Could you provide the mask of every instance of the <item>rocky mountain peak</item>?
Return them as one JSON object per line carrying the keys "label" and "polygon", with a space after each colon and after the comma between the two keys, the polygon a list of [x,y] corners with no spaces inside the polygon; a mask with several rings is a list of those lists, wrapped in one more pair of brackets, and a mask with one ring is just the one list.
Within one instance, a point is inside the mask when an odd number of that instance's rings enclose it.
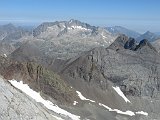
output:
{"label": "rocky mountain peak", "polygon": [[118,36],[116,40],[109,46],[109,48],[117,50],[122,49],[123,49],[126,43],[129,39],[126,35],[122,34],[123,35]]}
{"label": "rocky mountain peak", "polygon": [[157,35],[149,31],[148,31],[143,34],[143,35],[147,37],[148,36],[153,37],[157,36]]}
{"label": "rocky mountain peak", "polygon": [[136,41],[134,38],[129,38],[127,42],[125,43],[124,48],[127,49],[134,50],[136,47],[137,42]]}
{"label": "rocky mountain peak", "polygon": [[156,53],[157,51],[147,39],[144,39],[140,41],[139,45],[136,46],[135,50],[137,50],[141,49],[146,46],[147,47],[155,51]]}
{"label": "rocky mountain peak", "polygon": [[13,32],[17,30],[17,27],[16,27],[11,23],[8,24],[0,26],[0,31],[7,31],[5,32],[9,33]]}
{"label": "rocky mountain peak", "polygon": [[135,51],[142,49],[144,47],[150,48],[147,50],[151,50],[151,49],[155,51],[156,53],[157,51],[151,44],[147,39],[144,39],[139,42],[139,45],[138,43],[134,38],[130,38],[126,36],[123,34],[118,37],[117,38],[108,48],[113,49],[117,51],[121,49],[127,49]]}
{"label": "rocky mountain peak", "polygon": [[143,39],[142,42],[141,40],[139,44],[141,45],[145,45],[149,44],[149,41],[147,39]]}
{"label": "rocky mountain peak", "polygon": [[148,31],[143,34],[155,34],[149,31]]}
{"label": "rocky mountain peak", "polygon": [[69,24],[73,24],[74,23],[78,24],[79,23],[83,23],[78,20],[72,19],[68,21]]}
{"label": "rocky mountain peak", "polygon": [[44,32],[48,33],[49,32],[53,32],[58,34],[58,36],[65,33],[69,33],[66,31],[71,30],[86,31],[88,31],[89,30],[94,32],[95,31],[99,28],[98,27],[92,26],[88,24],[77,20],[72,19],[68,21],[63,21],[49,22],[45,22],[40,25],[36,28],[34,29],[33,34],[35,38],[37,36]]}
{"label": "rocky mountain peak", "polygon": [[91,30],[97,27],[93,26],[92,26],[86,23],[82,22],[78,20],[71,19],[71,20],[67,22],[67,27],[71,27],[73,29],[81,29],[86,30],[90,29]]}
{"label": "rocky mountain peak", "polygon": [[152,42],[158,39],[159,37],[159,36],[149,31],[146,32],[138,37],[137,40],[140,41],[144,39],[146,39],[151,42]]}
{"label": "rocky mountain peak", "polygon": [[3,25],[3,27],[15,27],[12,23],[8,23],[10,24]]}
{"label": "rocky mountain peak", "polygon": [[118,35],[120,34],[124,34],[128,36],[129,37],[131,37],[136,38],[140,36],[141,34],[133,30],[131,30],[121,26],[113,26],[111,27],[106,27],[107,30],[113,34],[116,34],[114,35],[118,34]]}

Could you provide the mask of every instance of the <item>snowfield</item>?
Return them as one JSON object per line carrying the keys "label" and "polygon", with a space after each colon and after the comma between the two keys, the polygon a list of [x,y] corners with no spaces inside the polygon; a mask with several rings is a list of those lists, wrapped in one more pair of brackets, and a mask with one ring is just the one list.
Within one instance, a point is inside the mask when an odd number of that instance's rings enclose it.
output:
{"label": "snowfield", "polygon": [[40,93],[36,93],[38,92],[32,90],[27,84],[23,84],[23,83],[22,81],[18,82],[15,80],[9,80],[9,81],[12,85],[28,95],[32,98],[37,102],[42,103],[47,109],[51,110],[56,113],[58,113],[58,114],[67,116],[74,120],[80,120],[80,116],[75,115],[68,112],[62,109],[56,105],[51,102],[52,101],[44,100],[40,95]]}

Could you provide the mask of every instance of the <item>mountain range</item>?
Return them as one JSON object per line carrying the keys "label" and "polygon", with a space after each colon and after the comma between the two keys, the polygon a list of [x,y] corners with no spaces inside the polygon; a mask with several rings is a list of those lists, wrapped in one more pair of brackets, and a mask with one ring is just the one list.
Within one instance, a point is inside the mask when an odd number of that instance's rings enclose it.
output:
{"label": "mountain range", "polygon": [[[38,47],[44,55],[45,54],[51,57],[57,57],[65,59],[69,58],[81,53],[82,52],[98,46],[106,46],[106,47],[112,43],[116,37],[117,36],[114,36],[109,32],[103,28],[99,27],[92,26],[86,23],[81,22],[77,20],[69,20],[71,21],[49,22],[43,23],[33,30],[33,32],[29,32],[34,34],[27,34],[25,31],[26,36],[24,35],[20,38],[18,37],[14,40],[11,41],[7,47],[12,48],[11,50],[7,49],[6,51],[5,48],[6,47],[2,47],[1,54],[8,54],[12,52],[22,44],[24,43],[27,44],[26,42],[30,41],[31,43],[39,45]],[[4,42],[5,41],[9,40],[8,38],[9,34],[6,39],[2,38]],[[6,45],[5,43],[1,42],[2,46]],[[20,28],[16,28],[14,29],[18,29]]]}
{"label": "mountain range", "polygon": [[22,43],[27,39],[28,41],[28,39],[31,34],[31,32],[27,30],[22,27],[16,27],[12,24],[11,23],[9,24],[0,26],[0,53],[1,55],[6,54],[10,54],[12,52],[22,44],[20,43]]}
{"label": "mountain range", "polygon": [[39,49],[41,49],[42,53],[46,54],[47,56],[59,58],[66,59],[76,56],[76,55],[81,53],[81,52],[89,50],[95,47],[102,46],[108,47],[115,39],[118,35],[123,34],[127,35],[129,37],[135,38],[138,42],[143,39],[146,39],[152,42],[158,39],[159,35],[152,33],[148,31],[146,33],[142,34],[139,33],[120,26],[110,27],[102,28],[104,27],[98,27],[92,26],[86,23],[81,22],[77,20],[72,19],[69,21],[65,21],[47,22],[43,23],[37,27],[32,29],[28,29],[25,27],[16,27],[12,24],[9,24],[0,26],[0,53],[1,55],[5,54],[7,55],[11,53],[18,48],[23,44],[29,41],[39,45]]}
{"label": "mountain range", "polygon": [[139,41],[143,39],[146,39],[150,41],[151,42],[153,42],[160,38],[160,36],[157,34],[153,33],[149,31],[146,32],[138,37],[137,40]]}
{"label": "mountain range", "polygon": [[123,34],[127,35],[129,37],[135,38],[138,42],[144,39],[146,39],[150,41],[151,42],[153,42],[160,38],[160,36],[159,32],[153,33],[149,31],[145,32],[146,33],[141,34],[135,31],[128,29],[124,27],[118,26],[114,26],[112,27],[106,27],[107,30],[113,34],[115,35],[119,34],[117,35]]}
{"label": "mountain range", "polygon": [[[159,52],[160,44],[159,39],[155,41],[147,40],[147,38],[139,37],[140,40],[137,39],[139,34],[137,32],[137,37],[124,35],[128,33],[119,34],[119,32],[111,33],[107,28],[92,26],[86,23],[71,19],[70,21],[65,21],[47,22],[43,23],[36,28],[30,31],[19,27],[14,27],[10,24],[6,26],[10,29],[2,29],[1,34],[1,43],[6,43],[6,46],[12,45],[13,49],[10,49],[10,47],[4,47],[0,57],[0,88],[1,92],[0,105],[1,105],[0,120],[7,120],[11,119],[22,120],[87,120],[159,120],[160,116],[160,93],[160,57]],[[20,37],[13,36],[21,32]],[[146,34],[152,35],[149,31]],[[118,29],[122,29],[118,25]]]}
{"label": "mountain range", "polygon": [[124,34],[130,37],[135,38],[139,37],[141,34],[135,31],[127,29],[127,28],[120,26],[114,26],[112,27],[106,27],[107,30],[113,34]]}

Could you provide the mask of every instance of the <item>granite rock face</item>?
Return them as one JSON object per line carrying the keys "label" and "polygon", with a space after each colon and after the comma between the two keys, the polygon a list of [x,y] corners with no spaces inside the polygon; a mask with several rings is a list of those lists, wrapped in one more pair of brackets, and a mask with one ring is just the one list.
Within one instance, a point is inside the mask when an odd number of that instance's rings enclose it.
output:
{"label": "granite rock face", "polygon": [[0,107],[1,105],[0,113],[0,120],[35,120],[58,120],[52,116],[45,108],[38,103],[37,103],[32,99],[15,88],[8,82],[1,77],[0,80],[0,97]]}

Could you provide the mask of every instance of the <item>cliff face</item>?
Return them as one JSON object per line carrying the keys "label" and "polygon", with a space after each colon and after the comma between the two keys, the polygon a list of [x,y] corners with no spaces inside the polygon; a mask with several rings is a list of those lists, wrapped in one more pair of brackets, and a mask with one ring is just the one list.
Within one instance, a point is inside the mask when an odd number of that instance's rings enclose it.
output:
{"label": "cliff face", "polygon": [[61,79],[59,75],[53,72],[48,70],[40,65],[37,64],[32,62],[23,62],[25,63],[19,62],[14,62],[10,60],[4,60],[6,58],[2,58],[2,61],[4,61],[4,62],[1,67],[1,73],[4,77],[5,79],[10,80],[14,79],[19,81],[23,80],[23,82],[29,85],[32,89],[47,95],[58,101],[63,104],[68,104],[73,103],[74,100],[78,99],[78,97],[74,89],[71,89],[71,88],[65,81]]}

